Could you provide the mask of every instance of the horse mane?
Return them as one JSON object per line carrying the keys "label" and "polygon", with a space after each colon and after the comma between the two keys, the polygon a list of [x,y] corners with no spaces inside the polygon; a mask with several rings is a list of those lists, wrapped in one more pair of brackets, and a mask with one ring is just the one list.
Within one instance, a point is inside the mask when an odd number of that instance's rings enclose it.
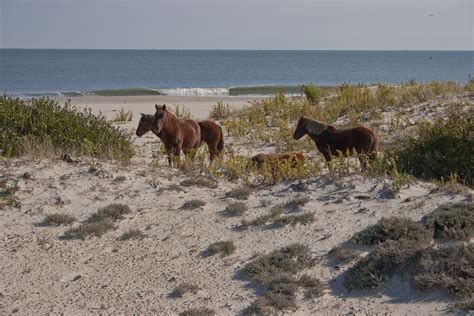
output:
{"label": "horse mane", "polygon": [[318,136],[323,132],[330,128],[334,129],[335,128],[325,123],[308,118],[305,118],[305,126],[307,133],[316,136]]}

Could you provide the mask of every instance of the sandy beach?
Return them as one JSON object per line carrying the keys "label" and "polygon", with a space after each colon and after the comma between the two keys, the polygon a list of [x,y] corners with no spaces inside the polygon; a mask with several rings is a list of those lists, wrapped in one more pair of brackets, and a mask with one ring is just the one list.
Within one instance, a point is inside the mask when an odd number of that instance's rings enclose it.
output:
{"label": "sandy beach", "polygon": [[102,112],[108,118],[112,118],[116,111],[122,108],[126,111],[132,111],[134,114],[134,123],[138,122],[140,113],[151,114],[155,111],[155,104],[172,106],[177,105],[183,106],[189,109],[192,116],[198,119],[203,119],[207,118],[209,112],[214,104],[220,101],[226,103],[235,108],[241,108],[249,104],[247,102],[255,99],[263,99],[263,96],[246,97],[234,96],[143,96],[83,96],[79,97],[64,97],[52,98],[63,104],[66,100],[70,99],[72,104],[77,106],[90,107],[94,113]]}
{"label": "sandy beach", "polygon": [[[241,181],[218,178],[216,187],[186,186],[183,182],[199,177],[167,166],[165,155],[156,154],[161,142],[150,132],[142,137],[131,136],[138,150],[128,165],[100,158],[73,157],[74,162],[67,162],[55,157],[39,159],[28,157],[1,160],[1,180],[18,186],[13,198],[19,202],[0,211],[0,314],[58,314],[149,314],[174,315],[192,308],[210,308],[220,315],[238,314],[262,294],[262,288],[242,275],[242,268],[257,256],[294,243],[308,245],[313,265],[300,272],[319,279],[325,284],[321,297],[307,298],[300,292],[296,299],[297,309],[284,312],[295,315],[320,314],[386,314],[439,315],[451,312],[453,298],[443,292],[425,293],[414,290],[408,280],[395,277],[382,288],[374,291],[350,292],[343,287],[343,275],[354,263],[339,263],[327,253],[335,247],[345,245],[353,234],[385,217],[398,216],[418,221],[441,204],[472,201],[472,189],[453,190],[438,187],[435,183],[416,180],[402,186],[397,194],[388,194],[392,181],[385,178],[373,178],[356,174],[340,177],[331,177],[326,170],[320,175],[304,181],[304,185],[296,181],[284,181],[274,185],[253,187],[249,197],[242,201],[228,196],[229,191],[247,184]],[[133,121],[117,125],[133,134],[141,112],[153,114],[154,104],[183,105],[197,118],[206,118],[212,105],[220,100],[236,108],[245,107],[250,99],[243,97],[168,97],[164,96],[116,97],[89,97],[71,98],[73,105],[91,107],[94,113],[103,112],[110,120],[120,108],[133,111]],[[115,223],[116,229],[99,237],[89,237],[84,240],[68,240],[63,238],[68,226],[47,226],[41,224],[46,215],[54,213],[68,214],[76,218],[71,227],[77,227],[99,209],[113,203],[129,205],[130,212]],[[272,207],[280,207],[302,197],[308,200],[298,211],[313,213],[315,221],[305,225],[251,227],[245,231],[237,229],[243,219],[252,220],[268,213]],[[436,118],[443,115],[450,101],[439,104],[433,101],[415,105],[407,111],[411,119],[404,128],[410,130],[420,117]],[[237,250],[229,256],[206,256],[206,250],[211,243],[230,240],[234,242]],[[226,216],[226,208],[234,202],[243,202],[249,209],[241,216]],[[197,285],[196,291],[175,298],[173,292],[182,282]],[[141,240],[122,240],[121,236],[132,229],[139,230],[145,235]],[[387,127],[395,115],[391,108],[380,116]],[[373,247],[351,245],[365,257]],[[198,199],[202,205],[188,210],[184,203]],[[309,153],[323,165],[320,154],[312,147]],[[234,140],[227,136],[226,144],[233,144]]]}

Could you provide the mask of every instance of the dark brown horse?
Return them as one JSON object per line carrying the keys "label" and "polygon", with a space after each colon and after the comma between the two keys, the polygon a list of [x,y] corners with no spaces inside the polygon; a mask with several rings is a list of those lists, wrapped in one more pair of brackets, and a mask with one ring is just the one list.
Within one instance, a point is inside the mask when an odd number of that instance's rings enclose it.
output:
{"label": "dark brown horse", "polygon": [[199,121],[198,123],[200,127],[201,131],[201,141],[206,143],[208,147],[210,156],[210,160],[213,161],[215,157],[219,157],[224,147],[224,141],[222,128],[217,124],[211,121]]}
{"label": "dark brown horse", "polygon": [[[337,129],[332,126],[312,119],[301,117],[294,133],[293,137],[296,141],[307,134],[311,137],[319,151],[322,153],[327,162],[331,161],[331,156],[337,156],[341,153],[346,156],[354,153],[359,154],[367,154],[369,158],[375,160],[377,155],[378,146],[378,142],[376,137],[371,130],[361,126],[347,129]],[[365,167],[365,160],[361,159],[362,167]]]}
{"label": "dark brown horse", "polygon": [[174,160],[179,161],[181,150],[185,155],[189,155],[193,158],[201,142],[201,133],[199,125],[195,120],[180,120],[171,112],[166,109],[166,105],[161,106],[155,105],[156,112],[153,118],[148,115],[142,115],[139,125],[136,132],[137,136],[141,136],[145,133],[150,130],[158,136],[165,146],[168,156],[168,161],[171,166]]}
{"label": "dark brown horse", "polygon": [[[210,156],[210,160],[213,161],[217,157],[219,157],[224,147],[224,140],[222,128],[217,124],[213,122],[209,121],[202,121],[198,123],[200,127],[201,135],[201,143],[204,142],[207,144],[209,150]],[[140,137],[146,133],[151,131],[157,136],[161,138],[159,129],[155,115],[141,113],[141,117],[136,131],[136,135]]]}
{"label": "dark brown horse", "polygon": [[296,168],[300,164],[304,163],[304,157],[303,153],[299,152],[293,152],[285,154],[272,154],[260,153],[252,157],[252,161],[258,168],[262,167],[266,163],[275,163],[282,162],[291,161],[291,167]]}

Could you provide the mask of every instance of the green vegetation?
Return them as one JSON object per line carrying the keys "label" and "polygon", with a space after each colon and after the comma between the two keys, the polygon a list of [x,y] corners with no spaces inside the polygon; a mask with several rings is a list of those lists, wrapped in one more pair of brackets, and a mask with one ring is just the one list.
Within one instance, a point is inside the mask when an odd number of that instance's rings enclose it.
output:
{"label": "green vegetation", "polygon": [[66,103],[63,107],[54,101],[44,98],[28,101],[2,96],[0,100],[0,155],[9,157],[29,154],[33,155],[45,152],[49,154],[66,152],[99,157],[107,157],[124,160],[128,160],[135,152],[129,136],[110,125],[102,115],[94,116],[89,109],[81,110]]}
{"label": "green vegetation", "polygon": [[426,228],[427,229],[433,232],[433,238],[457,239],[460,240],[468,240],[474,236],[474,203],[460,203],[443,205],[439,207],[431,213],[425,216],[422,220]]}
{"label": "green vegetation", "polygon": [[425,241],[431,239],[430,233],[422,226],[406,218],[392,217],[388,218],[382,218],[376,225],[372,225],[353,235],[349,241],[354,244],[376,244],[385,242],[389,240],[406,240]]}
{"label": "green vegetation", "polygon": [[112,122],[114,122],[118,123],[131,121],[133,117],[133,115],[132,111],[128,111],[126,112],[122,107],[115,115],[113,119],[112,118]]}
{"label": "green vegetation", "polygon": [[232,110],[231,109],[230,105],[226,103],[225,104],[221,101],[218,101],[217,103],[213,105],[209,114],[209,118],[211,119],[218,120],[224,119],[230,116]]}
{"label": "green vegetation", "polygon": [[307,84],[301,86],[302,91],[306,97],[306,98],[310,104],[314,105],[318,105],[321,97],[323,95],[323,91],[319,87],[312,84]]}
{"label": "green vegetation", "polygon": [[400,148],[396,150],[397,156],[397,164],[402,172],[410,173],[417,177],[424,179],[447,179],[454,178],[460,182],[471,187],[474,187],[472,157],[474,157],[474,119],[472,108],[471,112],[462,114],[453,112],[448,114],[446,121],[440,118],[432,124],[427,122],[418,125],[417,137],[411,137],[406,139]]}

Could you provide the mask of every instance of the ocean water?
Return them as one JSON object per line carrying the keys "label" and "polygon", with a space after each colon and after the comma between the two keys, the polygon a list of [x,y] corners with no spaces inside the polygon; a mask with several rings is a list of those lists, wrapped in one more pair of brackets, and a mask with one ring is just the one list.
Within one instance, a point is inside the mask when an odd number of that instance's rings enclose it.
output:
{"label": "ocean water", "polygon": [[16,95],[53,94],[68,92],[86,94],[96,90],[126,90],[132,88],[144,88],[151,93],[156,90],[172,95],[226,95],[231,87],[274,85],[294,86],[309,82],[323,86],[333,86],[343,82],[358,83],[370,83],[383,82],[392,84],[414,80],[421,82],[435,80],[454,80],[464,84],[470,75],[474,75],[474,51],[316,51],[212,50],[59,50],[37,49],[0,49],[0,93]]}

